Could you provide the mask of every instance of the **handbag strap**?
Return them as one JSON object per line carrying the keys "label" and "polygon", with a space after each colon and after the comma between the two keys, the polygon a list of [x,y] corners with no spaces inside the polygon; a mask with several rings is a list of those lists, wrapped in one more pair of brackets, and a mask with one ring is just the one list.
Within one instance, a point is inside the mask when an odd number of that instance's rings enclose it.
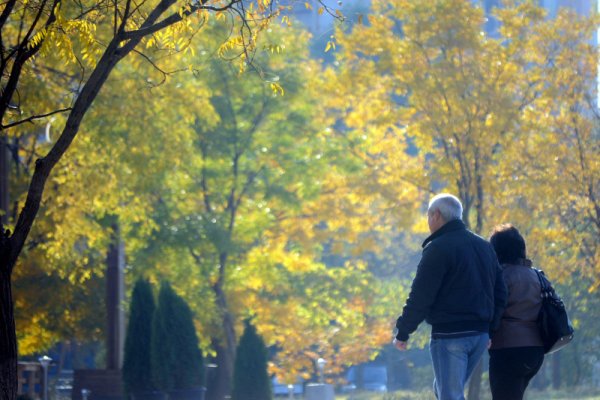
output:
{"label": "handbag strap", "polygon": [[550,288],[547,284],[547,280],[543,278],[545,277],[542,271],[534,268],[539,280],[541,289],[541,297],[548,297],[551,289]]}

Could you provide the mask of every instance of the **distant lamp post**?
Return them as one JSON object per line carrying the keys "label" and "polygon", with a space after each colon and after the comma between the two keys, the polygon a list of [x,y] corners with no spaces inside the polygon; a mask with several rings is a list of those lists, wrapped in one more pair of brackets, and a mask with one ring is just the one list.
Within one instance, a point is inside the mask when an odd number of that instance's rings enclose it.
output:
{"label": "distant lamp post", "polygon": [[217,364],[211,363],[206,363],[208,364],[204,364],[204,382],[205,386],[207,385],[207,381],[209,373],[209,369],[215,369],[219,366]]}
{"label": "distant lamp post", "polygon": [[201,400],[205,400],[206,396],[206,392],[208,391],[208,385],[210,374],[211,376],[209,369],[213,370],[217,368],[218,366],[217,364],[211,363],[207,363],[209,364],[204,364],[204,388],[203,388]]}
{"label": "distant lamp post", "polygon": [[290,399],[294,399],[294,385],[292,384],[288,384],[287,389],[288,387],[288,398]]}
{"label": "distant lamp post", "polygon": [[319,358],[316,363],[317,363],[317,366],[319,374],[319,383],[323,384],[324,382],[324,368],[326,363],[327,363],[325,359],[321,358]]}
{"label": "distant lamp post", "polygon": [[43,400],[48,400],[48,368],[52,360],[51,358],[45,355],[43,356],[38,358],[43,370],[43,377],[44,375],[43,382]]}

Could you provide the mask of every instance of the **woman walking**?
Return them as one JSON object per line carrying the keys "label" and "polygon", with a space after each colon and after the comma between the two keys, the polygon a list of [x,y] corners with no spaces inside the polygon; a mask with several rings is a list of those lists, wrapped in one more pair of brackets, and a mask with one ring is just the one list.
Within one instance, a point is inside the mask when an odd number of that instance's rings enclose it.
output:
{"label": "woman walking", "polygon": [[541,368],[544,358],[544,349],[537,322],[537,318],[542,304],[540,283],[536,271],[532,269],[532,262],[526,258],[526,248],[525,241],[516,228],[509,224],[505,224],[496,227],[490,238],[491,243],[496,253],[503,270],[503,275],[508,291],[508,301],[502,317],[499,329],[493,334],[491,346],[489,352],[489,377],[493,400],[522,400],[525,391],[530,381]]}

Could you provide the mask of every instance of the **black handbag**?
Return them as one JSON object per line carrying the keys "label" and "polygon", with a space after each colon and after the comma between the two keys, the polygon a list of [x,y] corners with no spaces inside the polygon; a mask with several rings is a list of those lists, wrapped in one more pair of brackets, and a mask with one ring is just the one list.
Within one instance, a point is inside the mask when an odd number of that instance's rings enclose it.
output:
{"label": "black handbag", "polygon": [[543,271],[535,269],[539,279],[541,287],[542,306],[538,316],[538,323],[544,347],[545,353],[548,354],[558,351],[572,341],[574,336],[574,329],[569,319],[563,302],[557,294],[545,276]]}

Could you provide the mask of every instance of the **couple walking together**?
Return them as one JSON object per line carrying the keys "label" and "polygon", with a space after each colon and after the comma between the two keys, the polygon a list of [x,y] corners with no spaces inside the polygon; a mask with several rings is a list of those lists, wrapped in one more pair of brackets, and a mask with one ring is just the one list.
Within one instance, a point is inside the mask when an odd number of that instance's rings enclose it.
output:
{"label": "couple walking together", "polygon": [[409,336],[424,319],[431,327],[430,350],[434,373],[434,392],[438,400],[464,400],[464,386],[486,349],[490,349],[489,376],[493,400],[521,400],[528,383],[543,364],[544,350],[536,320],[541,306],[541,287],[536,273],[526,255],[525,240],[511,224],[496,227],[489,242],[469,231],[462,221],[462,204],[456,197],[449,194],[440,194],[431,199],[428,209],[428,223],[431,234],[424,242],[422,256],[406,303],[396,323],[397,333],[393,343],[398,350],[405,350]]}

